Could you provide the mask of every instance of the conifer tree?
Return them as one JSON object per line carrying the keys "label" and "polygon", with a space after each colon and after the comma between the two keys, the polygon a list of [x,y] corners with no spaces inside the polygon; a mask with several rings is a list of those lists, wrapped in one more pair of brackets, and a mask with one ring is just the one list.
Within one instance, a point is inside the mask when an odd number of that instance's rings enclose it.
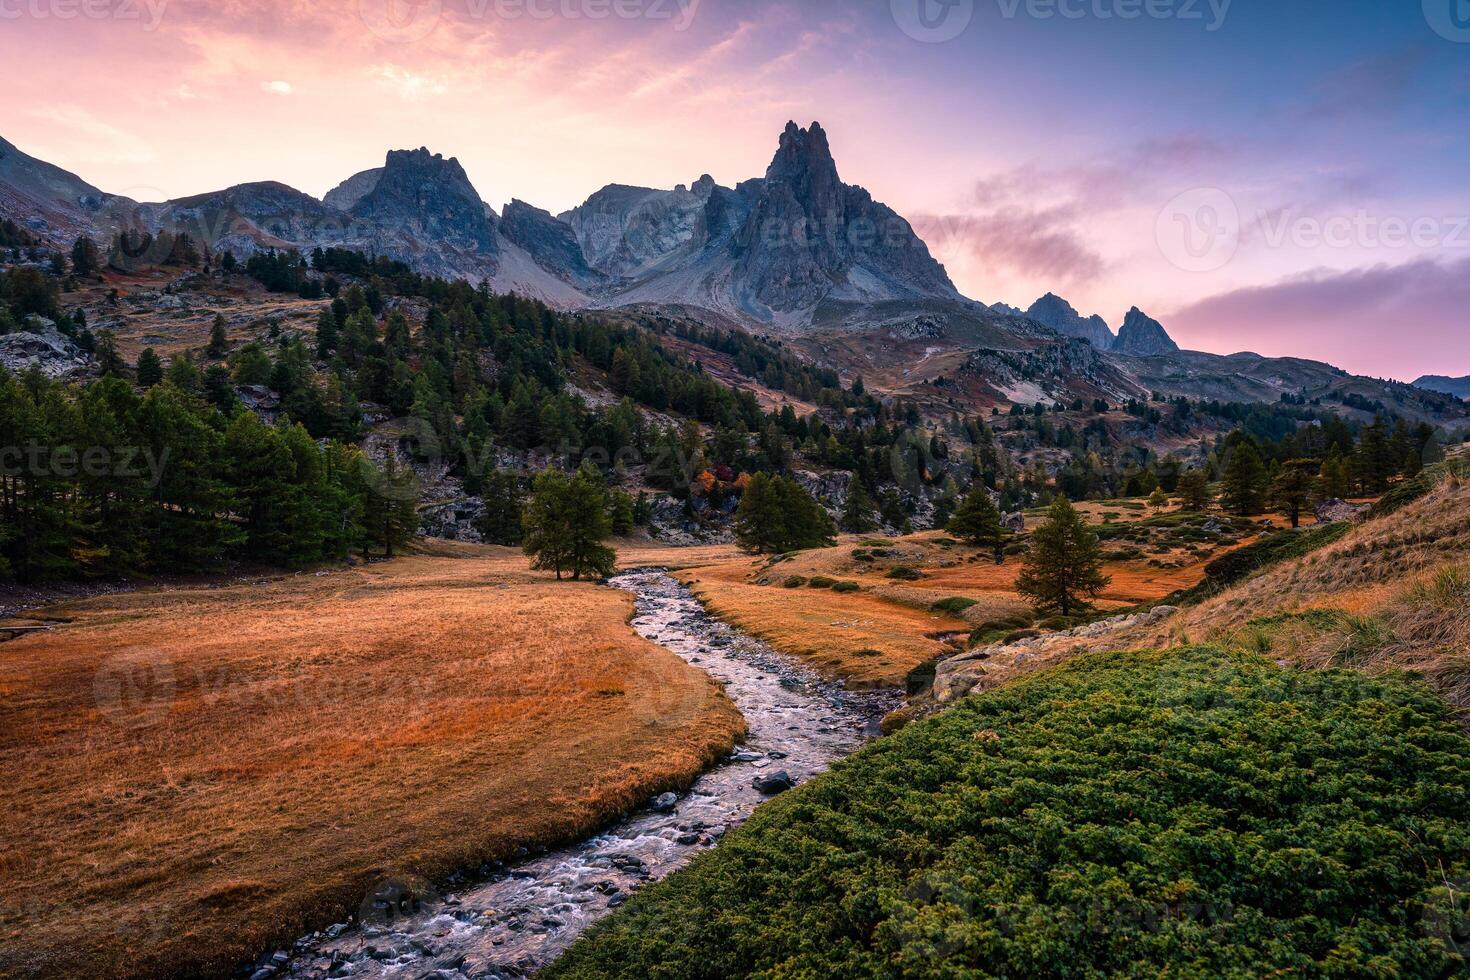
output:
{"label": "conifer tree", "polygon": [[147,347],[139,355],[136,371],[137,381],[140,387],[150,388],[162,381],[163,377],[163,365],[152,347]]}
{"label": "conifer tree", "polygon": [[611,522],[607,512],[603,481],[590,462],[569,479],[557,469],[548,469],[537,477],[523,514],[524,551],[533,557],[533,568],[554,570],[559,581],[568,571],[574,579],[609,576],[615,567],[616,552],[600,543],[611,535]]}
{"label": "conifer tree", "polygon": [[210,337],[206,350],[206,355],[212,359],[222,359],[229,353],[229,346],[225,320],[222,314],[216,314],[211,326]]}
{"label": "conifer tree", "polygon": [[1097,535],[1088,528],[1081,516],[1064,496],[1058,496],[1052,504],[1046,521],[1032,533],[1024,567],[1016,581],[1017,591],[1031,598],[1039,611],[1055,611],[1065,616],[1091,608],[1088,599],[1096,597],[1111,579],[1102,573],[1102,555]]}
{"label": "conifer tree", "polygon": [[841,526],[844,531],[856,534],[869,533],[878,527],[876,504],[868,493],[861,480],[854,476],[850,483],[841,518]]}
{"label": "conifer tree", "polygon": [[1315,462],[1310,460],[1292,460],[1284,463],[1270,486],[1269,503],[1285,515],[1293,528],[1299,527],[1302,512],[1319,500],[1321,481],[1314,471],[1316,467]]}
{"label": "conifer tree", "polygon": [[976,481],[947,525],[948,531],[967,543],[980,548],[993,549],[1002,543],[1003,533],[1000,513],[984,484]]}
{"label": "conifer tree", "polygon": [[1201,468],[1192,468],[1181,474],[1177,487],[1178,499],[1183,510],[1188,511],[1206,511],[1211,503],[1208,476]]}
{"label": "conifer tree", "polygon": [[794,480],[757,473],[747,484],[736,512],[735,532],[738,543],[747,550],[759,553],[775,553],[829,546],[835,542],[836,528],[828,514],[802,486]]}
{"label": "conifer tree", "polygon": [[512,471],[495,469],[486,476],[482,495],[485,509],[480,521],[479,531],[485,543],[507,546],[519,546],[522,542],[522,520],[523,498],[519,478]]}
{"label": "conifer tree", "polygon": [[1223,479],[1221,504],[1228,512],[1241,516],[1249,516],[1261,513],[1264,507],[1267,484],[1267,475],[1257,447],[1251,441],[1240,441],[1230,452]]}

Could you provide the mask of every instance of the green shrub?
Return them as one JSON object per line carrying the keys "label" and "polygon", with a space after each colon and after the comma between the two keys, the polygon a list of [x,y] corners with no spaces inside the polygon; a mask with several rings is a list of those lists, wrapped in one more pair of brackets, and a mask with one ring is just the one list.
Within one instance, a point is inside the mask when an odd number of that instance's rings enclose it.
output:
{"label": "green shrub", "polygon": [[802,588],[808,581],[805,577],[797,575],[790,575],[783,582],[784,587],[790,589]]}
{"label": "green shrub", "polygon": [[838,593],[850,593],[859,591],[859,587],[858,583],[851,581],[837,581],[831,588],[832,591]]}
{"label": "green shrub", "polygon": [[895,567],[888,572],[886,577],[897,580],[912,581],[920,579],[923,577],[919,571],[911,567],[899,565]]}
{"label": "green shrub", "polygon": [[931,607],[932,610],[953,615],[957,615],[977,604],[975,600],[965,597],[950,597],[934,602]]}
{"label": "green shrub", "polygon": [[1345,672],[1288,670],[1254,655],[1191,648],[1157,653],[1094,654],[963,700],[947,712],[877,740],[829,772],[759,808],[749,821],[680,872],[639,892],[622,909],[593,926],[544,978],[1107,976],[1157,977],[1465,976],[1463,882],[1470,873],[1470,822],[1466,821],[1470,744],[1449,709],[1421,683]]}
{"label": "green shrub", "polygon": [[853,652],[852,656],[863,658],[874,658],[883,656],[882,651],[872,648],[863,648]]}
{"label": "green shrub", "polygon": [[828,589],[837,584],[837,580],[824,576],[813,576],[808,583],[809,587],[815,589]]}

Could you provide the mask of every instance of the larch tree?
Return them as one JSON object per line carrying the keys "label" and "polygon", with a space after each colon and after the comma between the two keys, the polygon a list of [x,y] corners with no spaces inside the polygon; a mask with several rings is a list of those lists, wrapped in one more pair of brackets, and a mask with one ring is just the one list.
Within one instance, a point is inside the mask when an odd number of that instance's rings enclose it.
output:
{"label": "larch tree", "polygon": [[1031,598],[1038,611],[1055,611],[1065,616],[1091,608],[1089,600],[1096,597],[1111,579],[1102,572],[1102,554],[1097,535],[1089,529],[1079,513],[1064,496],[1058,496],[1051,506],[1046,521],[1032,533],[1023,569],[1016,579],[1016,590]]}

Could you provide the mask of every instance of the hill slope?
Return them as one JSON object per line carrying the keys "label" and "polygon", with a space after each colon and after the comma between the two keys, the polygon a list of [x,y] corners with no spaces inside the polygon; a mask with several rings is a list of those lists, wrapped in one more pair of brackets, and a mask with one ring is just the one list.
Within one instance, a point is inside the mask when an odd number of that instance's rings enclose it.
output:
{"label": "hill slope", "polygon": [[976,698],[870,746],[806,786],[760,809],[750,822],[684,871],[640,893],[624,911],[590,930],[548,977],[842,977],[1079,976],[1448,975],[1468,967],[1455,944],[1458,907],[1444,885],[1470,870],[1470,832],[1462,821],[1470,777],[1470,744],[1439,700],[1420,684],[1281,668],[1258,656],[1195,648],[1167,653],[1098,655]]}

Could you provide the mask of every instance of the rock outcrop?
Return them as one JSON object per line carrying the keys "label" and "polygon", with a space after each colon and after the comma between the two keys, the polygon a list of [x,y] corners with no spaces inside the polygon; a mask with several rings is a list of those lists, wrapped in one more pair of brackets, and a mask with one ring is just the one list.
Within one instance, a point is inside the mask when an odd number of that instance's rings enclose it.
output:
{"label": "rock outcrop", "polygon": [[32,316],[28,321],[26,330],[0,335],[0,363],[9,373],[19,373],[36,367],[48,378],[63,378],[85,369],[89,362],[87,355],[79,349],[71,339],[59,331],[52,320]]}
{"label": "rock outcrop", "polygon": [[1144,314],[1135,306],[1128,312],[1112,348],[1115,352],[1135,356],[1146,357],[1174,353],[1181,350],[1160,323]]}

